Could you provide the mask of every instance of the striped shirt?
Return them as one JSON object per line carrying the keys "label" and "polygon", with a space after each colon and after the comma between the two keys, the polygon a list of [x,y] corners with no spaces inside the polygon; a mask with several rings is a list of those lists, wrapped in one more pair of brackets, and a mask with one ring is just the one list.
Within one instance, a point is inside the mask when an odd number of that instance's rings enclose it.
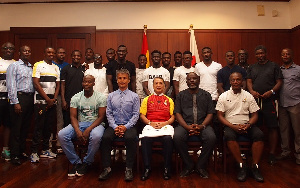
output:
{"label": "striped shirt", "polygon": [[10,104],[17,104],[19,103],[17,95],[17,92],[33,93],[34,91],[33,83],[32,78],[32,66],[29,62],[27,66],[20,58],[19,61],[17,61],[13,63],[8,67],[7,72],[7,83],[8,97],[10,100]]}
{"label": "striped shirt", "polygon": [[[60,81],[60,74],[59,67],[56,65],[52,63],[51,65],[46,63],[45,61],[40,61],[34,64],[32,77],[39,78],[40,78],[40,84],[43,90],[48,96],[49,98],[53,99],[54,97],[56,85],[56,81]],[[46,104],[46,102],[44,98],[36,91],[34,97],[34,103],[37,104]]]}
{"label": "striped shirt", "polygon": [[0,59],[0,99],[7,99],[8,93],[7,94],[6,79],[6,74],[8,66],[14,62],[16,61],[12,59],[13,60],[5,60],[1,58]]}

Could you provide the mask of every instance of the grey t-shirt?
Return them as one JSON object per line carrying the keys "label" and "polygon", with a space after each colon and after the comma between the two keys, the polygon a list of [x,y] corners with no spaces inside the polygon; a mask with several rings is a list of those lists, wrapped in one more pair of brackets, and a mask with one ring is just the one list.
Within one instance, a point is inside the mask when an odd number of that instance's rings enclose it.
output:
{"label": "grey t-shirt", "polygon": [[88,98],[87,99],[84,95],[84,91],[82,91],[76,94],[71,98],[70,107],[75,108],[77,108],[78,114],[78,121],[81,122],[94,122],[98,117],[98,111],[99,107],[105,107],[107,103],[106,101],[106,97],[101,93],[96,91],[94,91],[92,96]]}

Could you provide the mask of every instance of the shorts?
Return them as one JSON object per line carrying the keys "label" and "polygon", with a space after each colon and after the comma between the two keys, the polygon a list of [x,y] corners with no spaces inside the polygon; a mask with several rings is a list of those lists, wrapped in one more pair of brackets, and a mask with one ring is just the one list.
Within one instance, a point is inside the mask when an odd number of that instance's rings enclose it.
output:
{"label": "shorts", "polygon": [[279,127],[279,124],[277,114],[276,105],[275,100],[271,99],[264,99],[258,102],[260,109],[258,112],[258,120],[257,125],[260,126],[264,125],[264,123],[267,127],[268,128],[275,128]]}
{"label": "shorts", "polygon": [[252,127],[248,129],[247,133],[243,134],[239,134],[229,127],[225,126],[227,127],[224,127],[224,136],[226,141],[237,141],[239,135],[244,136],[248,138],[253,142],[263,141],[264,137],[264,135],[262,131],[257,127],[256,126],[252,126]]}

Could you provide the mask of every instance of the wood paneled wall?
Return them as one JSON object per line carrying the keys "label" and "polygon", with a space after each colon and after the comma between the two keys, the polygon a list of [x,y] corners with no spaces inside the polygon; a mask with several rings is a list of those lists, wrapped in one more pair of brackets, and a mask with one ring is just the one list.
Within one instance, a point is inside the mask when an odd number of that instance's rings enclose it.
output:
{"label": "wood paneled wall", "polygon": [[[246,49],[249,53],[249,63],[255,63],[254,48],[258,45],[262,44],[266,46],[268,51],[268,58],[273,61],[280,63],[280,53],[282,48],[288,47],[292,48],[291,43],[291,30],[195,30],[195,35],[200,55],[202,47],[208,46],[212,48],[213,54],[213,60],[225,65],[226,65],[225,56],[226,51],[231,50],[236,52],[241,48]],[[106,49],[111,47],[117,49],[118,45],[123,44],[128,47],[128,52],[127,59],[137,64],[137,58],[141,51],[143,30],[97,30],[96,35],[96,43],[95,52],[101,53],[104,57]],[[189,35],[188,30],[147,30],[147,35],[149,46],[149,51],[156,49],[160,50],[162,53],[167,51],[173,54],[178,50],[182,52],[189,49]],[[103,58],[105,63],[105,58]]]}
{"label": "wood paneled wall", "polygon": [[[273,61],[280,63],[280,53],[282,49],[287,47],[292,48],[295,52],[295,62],[300,65],[300,29],[295,29],[291,30],[287,29],[288,30],[195,30],[195,34],[199,52],[199,55],[203,47],[208,46],[212,48],[213,54],[213,60],[222,64],[223,66],[226,65],[225,56],[225,52],[229,50],[236,52],[241,48],[246,49],[249,53],[249,63],[251,64],[255,62],[254,49],[257,45],[262,44],[266,46],[268,51],[268,58]],[[121,44],[127,45],[128,51],[127,59],[137,64],[137,58],[141,51],[143,30],[97,30],[95,38],[90,43],[95,52],[101,53],[103,56],[103,62],[106,63],[105,53],[108,48],[112,48],[116,49]],[[167,51],[171,53],[173,59],[173,54],[178,50],[182,52],[189,49],[189,35],[188,30],[154,30],[148,29],[147,34],[150,54],[155,49],[159,49],[162,53]],[[11,41],[15,39],[10,31],[0,31],[0,45],[7,41]],[[67,52],[67,56],[70,57],[71,50],[68,46]],[[18,53],[16,53],[14,58],[18,58]],[[59,46],[63,46],[63,42]]]}

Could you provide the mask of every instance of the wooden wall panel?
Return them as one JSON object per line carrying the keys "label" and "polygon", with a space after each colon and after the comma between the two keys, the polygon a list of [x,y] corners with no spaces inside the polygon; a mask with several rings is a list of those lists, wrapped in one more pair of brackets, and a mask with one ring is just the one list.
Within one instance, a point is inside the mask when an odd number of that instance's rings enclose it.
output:
{"label": "wooden wall panel", "polygon": [[[149,50],[150,55],[153,50],[158,50],[162,52],[162,53],[168,51],[168,30],[165,30],[164,32],[161,30],[149,30],[147,31],[147,35]],[[141,46],[143,44],[136,44]]]}
{"label": "wooden wall panel", "polygon": [[213,60],[217,62],[218,60],[218,49],[217,34],[216,32],[212,32],[205,30],[196,30],[195,33],[195,37],[197,42],[198,52],[200,56],[200,60],[202,61],[201,52],[203,47],[209,47],[211,48],[213,53],[212,58]]}
{"label": "wooden wall panel", "polygon": [[261,44],[265,44],[265,33],[263,32],[259,32],[255,31],[257,32],[246,32],[241,34],[242,37],[241,42],[241,46],[240,48],[247,50],[249,55],[248,63],[251,64],[255,63],[256,61],[254,53],[254,50],[256,46]]}
{"label": "wooden wall panel", "polygon": [[291,37],[290,33],[284,32],[280,32],[278,33],[272,33],[266,34],[266,43],[268,59],[277,63],[281,65],[282,63],[281,59],[281,55],[280,55],[283,48],[291,48],[290,35]]}
{"label": "wooden wall panel", "polygon": [[[18,49],[22,46],[27,45],[31,48],[31,58],[30,63],[34,64],[35,63],[44,59],[44,50],[48,45],[49,47],[49,42],[47,38],[48,37],[39,37],[35,38],[29,38],[31,39],[25,38],[17,38],[15,42],[16,49]],[[18,57],[18,53],[16,53],[17,55]],[[18,52],[18,50],[15,51]],[[16,58],[19,59],[19,58],[20,57]]]}
{"label": "wooden wall panel", "polygon": [[172,32],[168,33],[168,53],[169,51],[172,55],[170,56],[172,57],[171,62],[171,66],[174,66],[174,53],[177,51],[179,51],[183,53],[185,51],[190,50],[189,43],[189,34],[186,30],[184,33],[184,31],[182,32],[177,32],[179,33]]}
{"label": "wooden wall panel", "polygon": [[84,62],[85,45],[85,39],[75,38],[69,38],[67,39],[63,38],[59,38],[61,39],[57,39],[57,43],[56,41],[57,47],[61,47],[65,48],[66,52],[66,57],[65,61],[69,63],[73,62],[72,61],[71,56],[71,54],[73,50],[77,50],[81,51],[82,55],[81,63],[82,62]]}
{"label": "wooden wall panel", "polygon": [[123,32],[122,35],[122,42],[119,44],[123,44],[128,47],[127,48],[128,53],[127,55],[127,59],[131,61],[137,65],[138,63],[138,57],[141,52],[142,44],[143,31],[141,30],[134,30],[130,32]]}
{"label": "wooden wall panel", "polygon": [[[223,67],[227,65],[227,63],[225,59],[225,53],[228,51],[233,51],[236,53],[241,46],[241,33],[236,32],[238,33],[218,33],[217,41],[218,45],[218,54],[217,59],[218,63],[221,63]],[[236,58],[236,62],[238,61]]]}
{"label": "wooden wall panel", "polygon": [[293,47],[291,47],[294,52],[294,62],[299,65],[300,65],[300,28],[299,26],[297,30],[293,30],[291,36],[291,46]]}

